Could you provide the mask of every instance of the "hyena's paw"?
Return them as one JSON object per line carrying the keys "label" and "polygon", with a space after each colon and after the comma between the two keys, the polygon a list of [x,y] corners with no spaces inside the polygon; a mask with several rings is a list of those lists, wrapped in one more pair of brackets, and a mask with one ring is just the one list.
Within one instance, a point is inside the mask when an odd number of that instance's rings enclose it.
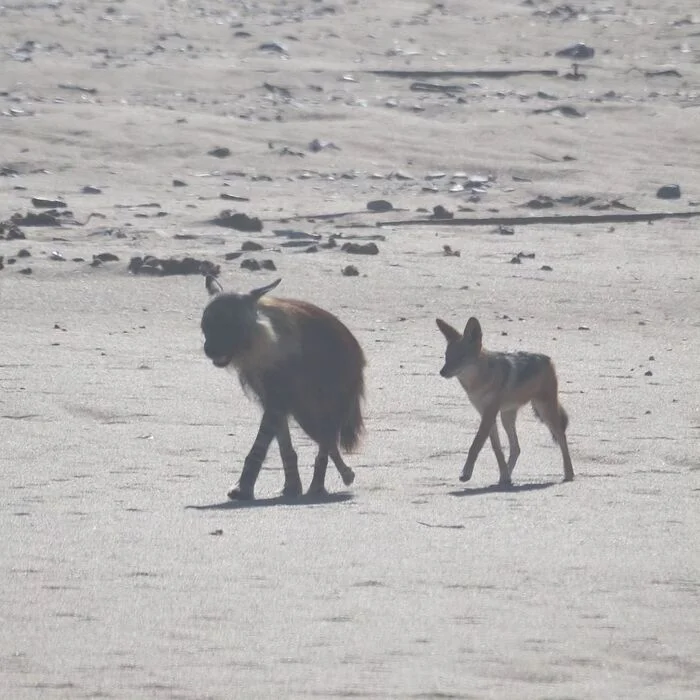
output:
{"label": "hyena's paw", "polygon": [[328,492],[323,484],[315,484],[312,482],[306,494],[311,497],[324,497],[328,496]]}
{"label": "hyena's paw", "polygon": [[252,489],[243,488],[240,486],[236,486],[229,491],[227,495],[230,500],[253,500],[254,497]]}
{"label": "hyena's paw", "polygon": [[354,483],[355,478],[355,474],[353,470],[348,467],[347,469],[342,471],[340,475],[345,486],[349,486]]}
{"label": "hyena's paw", "polygon": [[286,498],[294,498],[299,497],[303,494],[303,490],[302,485],[300,481],[296,482],[286,483],[282,491],[282,496]]}
{"label": "hyena's paw", "polygon": [[509,488],[513,486],[512,480],[510,478],[501,478],[498,483],[499,488]]}
{"label": "hyena's paw", "polygon": [[466,463],[459,478],[460,482],[466,482],[470,480],[472,476],[474,467],[467,464]]}
{"label": "hyena's paw", "polygon": [[574,474],[572,473],[568,474],[565,474],[563,481],[566,482],[570,482],[574,480]]}

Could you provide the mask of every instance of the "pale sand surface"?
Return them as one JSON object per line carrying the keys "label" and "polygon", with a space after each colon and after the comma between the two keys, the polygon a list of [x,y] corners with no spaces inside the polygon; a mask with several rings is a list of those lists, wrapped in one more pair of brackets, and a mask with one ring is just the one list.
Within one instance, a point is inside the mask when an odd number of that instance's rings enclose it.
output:
{"label": "pale sand surface", "polygon": [[[700,15],[694,2],[590,2],[585,15],[566,21],[536,14],[555,4],[508,2],[413,2],[17,2],[0,4],[0,165],[19,174],[0,178],[0,220],[31,209],[30,196],[62,197],[79,221],[100,212],[83,227],[22,228],[28,239],[0,242],[0,466],[2,470],[0,696],[4,698],[359,698],[688,699],[700,696],[699,566],[700,418],[698,219],[631,224],[516,226],[514,236],[496,235],[491,227],[374,227],[374,221],[416,217],[416,209],[441,204],[460,216],[596,213],[588,207],[557,206],[540,212],[518,206],[537,196],[591,195],[602,204],[617,199],[643,212],[695,210],[700,199]],[[280,504],[281,467],[274,447],[261,475],[254,506],[226,503],[260,418],[230,373],[213,368],[202,353],[198,324],[206,298],[202,277],[141,277],[126,273],[131,255],[204,257],[222,265],[222,284],[241,291],[283,277],[278,293],[318,302],[339,315],[357,335],[368,356],[365,442],[348,460],[358,475],[351,490],[328,468],[329,501]],[[563,485],[560,452],[528,409],[519,415],[522,452],[511,491],[495,491],[497,464],[487,445],[466,490],[457,479],[479,419],[456,382],[439,378],[444,343],[433,322],[436,314],[461,327],[472,313],[481,319],[488,347],[546,351],[557,365],[577,480]],[[597,49],[580,82],[538,75],[501,78],[420,78],[465,89],[452,95],[410,91],[411,79],[371,76],[374,69],[571,69],[551,52],[582,40]],[[275,228],[387,237],[374,257],[281,248]],[[251,273],[222,257],[248,239],[261,242],[279,271]],[[277,224],[272,217],[362,209],[379,197],[406,211]],[[241,233],[204,223],[226,207],[265,219],[262,233]],[[455,171],[494,176],[479,202],[448,190]],[[310,482],[313,445],[295,429],[303,482]],[[102,252],[121,258],[98,268],[69,260]],[[532,111],[564,104],[586,113],[581,119]],[[680,183],[681,200],[659,201],[658,186]],[[271,40],[287,47],[286,57],[257,49]],[[313,138],[334,143],[340,150],[308,151]],[[428,174],[440,171],[436,192],[422,191]],[[519,250],[537,254],[517,265],[507,263]],[[229,159],[206,155],[218,145],[232,149]],[[251,198],[243,203],[220,201],[222,192]],[[339,274],[347,263],[359,267],[359,278]],[[61,83],[96,89],[96,93],[58,88]],[[6,264],[24,246],[32,257]],[[80,193],[87,184],[103,189],[97,196]],[[644,76],[671,67],[681,75]],[[118,207],[151,202],[161,209]],[[339,229],[353,220],[369,228]],[[462,253],[444,258],[444,244]],[[288,98],[263,83],[291,90]]]}

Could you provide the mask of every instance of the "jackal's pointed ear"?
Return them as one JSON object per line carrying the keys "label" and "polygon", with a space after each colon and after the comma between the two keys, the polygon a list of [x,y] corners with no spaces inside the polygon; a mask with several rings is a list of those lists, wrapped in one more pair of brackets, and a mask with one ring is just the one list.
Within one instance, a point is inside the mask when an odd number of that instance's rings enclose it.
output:
{"label": "jackal's pointed ear", "polygon": [[460,339],[460,333],[453,327],[442,319],[436,318],[436,323],[439,329],[442,333],[445,338],[448,342],[452,342]]}
{"label": "jackal's pointed ear", "polygon": [[212,274],[207,274],[205,280],[205,285],[208,292],[211,296],[217,295],[223,292],[223,288],[219,281]]}
{"label": "jackal's pointed ear", "polygon": [[464,332],[464,337],[471,342],[476,342],[481,343],[482,339],[482,330],[479,321],[475,317],[471,317],[468,321],[465,327]]}
{"label": "jackal's pointed ear", "polygon": [[270,291],[277,287],[281,281],[281,277],[275,281],[263,287],[255,289],[250,292],[248,296],[255,301],[259,300],[263,296]]}

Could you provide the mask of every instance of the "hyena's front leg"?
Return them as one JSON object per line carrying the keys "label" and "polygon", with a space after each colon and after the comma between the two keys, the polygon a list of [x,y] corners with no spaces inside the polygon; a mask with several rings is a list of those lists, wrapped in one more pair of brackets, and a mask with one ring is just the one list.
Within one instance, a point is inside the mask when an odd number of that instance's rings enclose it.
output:
{"label": "hyena's front leg", "polygon": [[248,500],[254,498],[254,487],[271,442],[275,436],[279,417],[268,411],[264,411],[259,429],[253,446],[245,459],[243,469],[237,486],[229,491],[228,496],[231,500],[239,499]]}
{"label": "hyena's front leg", "polygon": [[297,454],[293,447],[289,430],[287,417],[285,416],[279,419],[277,431],[277,439],[284,470],[285,480],[283,492],[283,496],[294,497],[299,497],[302,493],[302,486],[298,470],[298,461]]}
{"label": "hyena's front leg", "polygon": [[460,481],[466,482],[471,478],[476,460],[487,438],[491,432],[491,429],[495,422],[498,411],[498,403],[487,407],[481,412],[482,416],[481,422],[468,453],[466,462],[460,477]]}

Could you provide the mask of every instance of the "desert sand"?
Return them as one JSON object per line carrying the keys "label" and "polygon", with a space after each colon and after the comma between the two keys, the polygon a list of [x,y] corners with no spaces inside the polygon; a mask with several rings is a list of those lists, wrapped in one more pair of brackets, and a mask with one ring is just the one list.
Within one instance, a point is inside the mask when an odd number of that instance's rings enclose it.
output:
{"label": "desert sand", "polygon": [[[700,211],[700,15],[694,2],[473,2],[97,1],[6,2],[0,6],[0,220],[6,221],[0,246],[0,460],[2,484],[0,695],[4,698],[335,698],[688,699],[700,697],[699,527],[700,521],[700,302],[698,218],[621,222],[450,226],[428,220],[436,205],[460,217],[518,217]],[[214,368],[203,354],[199,322],[207,298],[202,275],[133,275],[128,262],[144,255],[209,260],[229,290],[244,291],[282,277],[278,294],[316,302],[335,313],[355,332],[367,355],[366,440],[348,460],[358,476],[349,490],[329,468],[327,500],[283,502],[281,462],[273,445],[251,504],[226,501],[256,432],[260,409],[245,397],[233,373]],[[557,365],[576,480],[562,484],[561,458],[546,429],[525,409],[518,420],[522,451],[511,489],[498,490],[496,461],[487,444],[467,485],[457,480],[479,420],[456,381],[439,377],[444,349],[436,315],[461,328],[471,314],[479,317],[490,349],[545,351]],[[261,219],[262,231],[244,232],[209,223],[225,208]],[[51,226],[11,225],[11,217],[47,212],[34,198],[57,200]],[[303,483],[309,485],[315,446],[295,427]],[[555,55],[579,41],[596,52],[579,60]],[[342,251],[345,241],[377,244],[376,256]],[[381,214],[366,210],[371,200],[387,200],[394,208]],[[680,185],[680,199],[657,198],[664,185]],[[240,267],[250,260],[272,260],[276,270]],[[263,247],[230,259],[249,240]],[[376,225],[420,217],[425,223]],[[117,257],[92,266],[93,255]]]}

